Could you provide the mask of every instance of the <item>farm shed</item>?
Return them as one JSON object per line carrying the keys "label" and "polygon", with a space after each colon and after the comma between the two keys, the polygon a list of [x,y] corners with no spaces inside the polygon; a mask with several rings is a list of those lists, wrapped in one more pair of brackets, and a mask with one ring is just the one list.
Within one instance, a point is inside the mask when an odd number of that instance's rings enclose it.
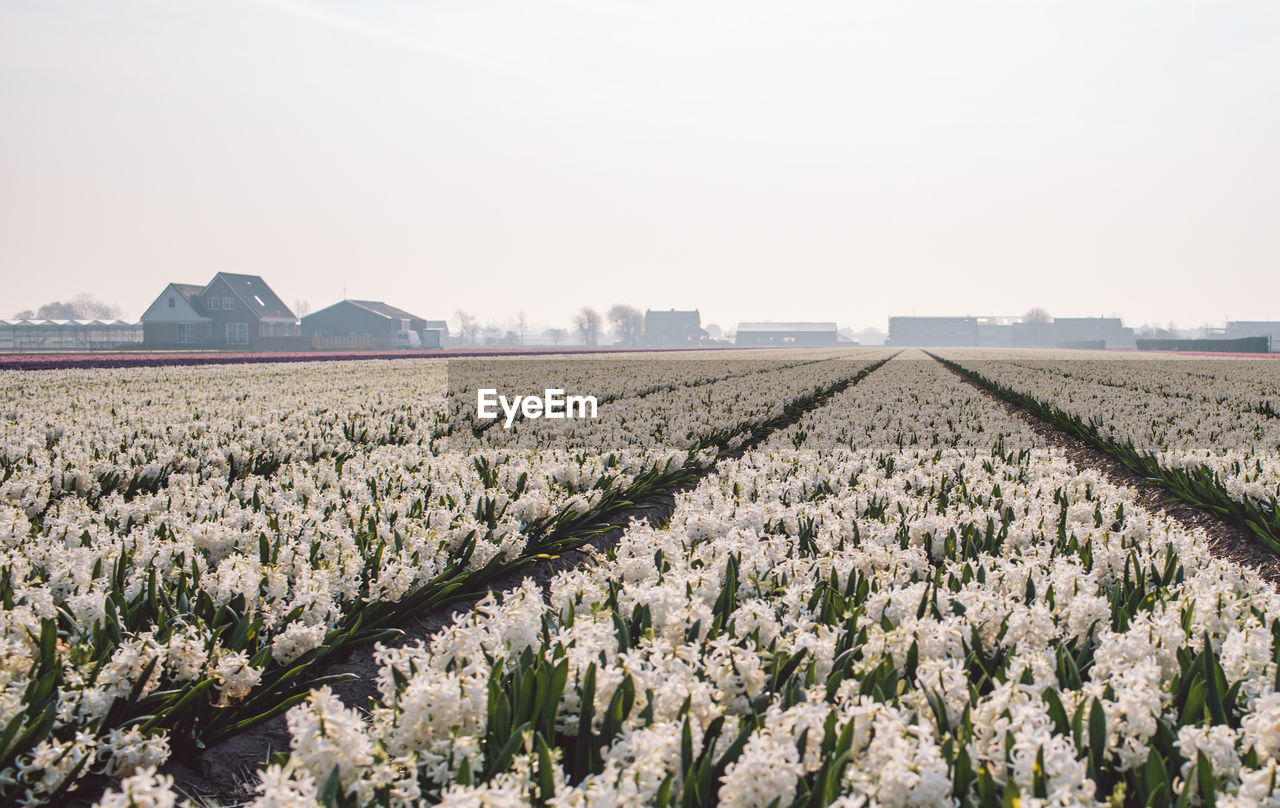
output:
{"label": "farm shed", "polygon": [[734,345],[743,346],[826,346],[836,345],[839,339],[836,322],[744,322],[738,324]]}
{"label": "farm shed", "polygon": [[396,347],[396,334],[401,331],[422,332],[427,329],[427,320],[381,301],[355,300],[347,299],[303,317],[301,323],[303,335],[311,340],[315,348],[351,348],[390,349]]}

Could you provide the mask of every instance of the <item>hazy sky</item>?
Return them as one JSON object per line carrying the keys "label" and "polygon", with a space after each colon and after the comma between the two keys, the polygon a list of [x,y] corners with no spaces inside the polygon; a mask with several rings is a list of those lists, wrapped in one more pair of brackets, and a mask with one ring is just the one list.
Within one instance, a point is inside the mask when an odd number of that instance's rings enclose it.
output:
{"label": "hazy sky", "polygon": [[262,274],[287,303],[306,298],[315,309],[349,297],[381,299],[435,319],[462,308],[496,322],[523,309],[538,323],[564,323],[580,305],[701,308],[704,322],[801,319],[884,327],[889,314],[1018,314],[1038,304],[1059,315],[1122,314],[1130,323],[1280,318],[1280,3],[1215,1],[789,2],[654,0],[324,2],[320,0],[0,2],[0,317],[87,290],[137,317],[169,280],[204,284],[218,270]]}

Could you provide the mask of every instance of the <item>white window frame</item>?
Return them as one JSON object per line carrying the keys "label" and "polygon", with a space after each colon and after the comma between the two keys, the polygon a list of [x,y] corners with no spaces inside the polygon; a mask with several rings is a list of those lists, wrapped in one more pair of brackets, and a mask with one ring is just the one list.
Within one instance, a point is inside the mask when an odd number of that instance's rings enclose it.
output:
{"label": "white window frame", "polygon": [[209,297],[208,300],[208,309],[211,311],[215,311],[220,310],[221,306],[221,298],[217,297]]}
{"label": "white window frame", "polygon": [[227,311],[234,310],[234,297],[222,297],[222,309]]}
{"label": "white window frame", "polygon": [[196,323],[176,323],[176,344],[194,344],[196,333]]}
{"label": "white window frame", "polygon": [[226,344],[233,345],[245,345],[249,344],[248,322],[226,322],[225,329]]}

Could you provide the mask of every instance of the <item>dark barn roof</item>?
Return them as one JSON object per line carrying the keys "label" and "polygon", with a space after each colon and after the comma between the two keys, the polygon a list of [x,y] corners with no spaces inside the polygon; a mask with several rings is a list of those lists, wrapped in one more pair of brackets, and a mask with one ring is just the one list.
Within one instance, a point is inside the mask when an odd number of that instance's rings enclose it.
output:
{"label": "dark barn roof", "polygon": [[698,310],[676,310],[672,309],[667,311],[646,309],[645,317],[646,325],[656,325],[662,327],[690,327],[695,329],[700,327],[700,314]]}
{"label": "dark barn roof", "polygon": [[380,301],[370,301],[349,299],[345,302],[350,303],[387,319],[398,320],[404,319],[419,320],[424,319],[403,310]]}

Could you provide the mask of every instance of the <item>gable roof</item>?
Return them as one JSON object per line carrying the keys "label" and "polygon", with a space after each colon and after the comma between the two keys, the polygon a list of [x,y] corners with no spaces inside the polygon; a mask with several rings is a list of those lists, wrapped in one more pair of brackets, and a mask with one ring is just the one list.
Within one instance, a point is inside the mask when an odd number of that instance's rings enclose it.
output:
{"label": "gable roof", "polygon": [[420,320],[425,319],[380,301],[372,301],[348,299],[346,302],[357,306],[385,318],[397,320],[403,319]]}
{"label": "gable roof", "polygon": [[176,291],[190,304],[192,298],[202,293],[205,287],[200,285],[192,284],[172,283],[168,286]]}
{"label": "gable roof", "polygon": [[297,318],[260,276],[253,275],[219,272],[210,283],[210,286],[220,278],[230,287],[254,315],[260,319],[278,319],[297,322]]}
{"label": "gable roof", "polygon": [[[191,284],[170,283],[144,312],[139,321],[176,322],[186,322],[205,319],[191,299],[202,292],[205,287]],[[176,293],[175,297],[181,299],[182,303],[172,309],[163,304],[172,293]]]}
{"label": "gable roof", "polygon": [[665,311],[649,309],[645,313],[646,328],[652,325],[664,327],[689,327],[698,328],[700,324],[700,314],[698,310],[677,310],[673,309]]}

